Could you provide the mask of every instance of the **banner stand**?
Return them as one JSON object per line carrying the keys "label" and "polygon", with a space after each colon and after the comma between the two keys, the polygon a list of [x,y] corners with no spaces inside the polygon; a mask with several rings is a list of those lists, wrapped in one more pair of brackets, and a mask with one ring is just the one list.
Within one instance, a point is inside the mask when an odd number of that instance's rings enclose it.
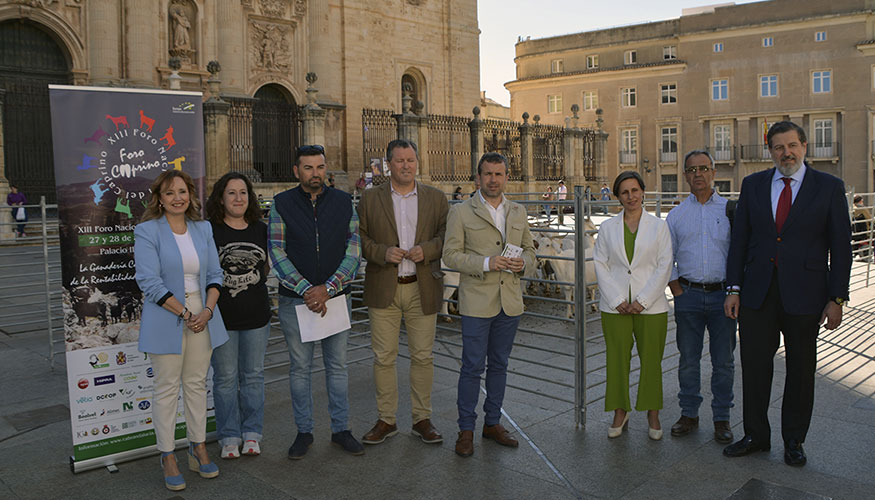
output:
{"label": "banner stand", "polygon": [[[114,470],[117,463],[158,454],[152,418],[154,375],[148,353],[139,351],[140,321],[144,297],[135,280],[134,230],[144,213],[152,196],[150,185],[164,170],[180,170],[192,176],[196,190],[192,195],[204,202],[206,195],[202,93],[146,89],[49,85],[53,154],[58,207],[67,378],[73,451],[69,464],[73,473],[104,467]],[[187,446],[183,401],[179,397],[174,435],[177,448]],[[211,370],[207,373],[207,437],[215,441]]]}
{"label": "banner stand", "polygon": [[[77,461],[70,455],[70,468],[72,473],[78,473],[96,469],[103,467],[111,467],[121,463],[139,459],[160,454],[156,444],[145,447],[131,450],[110,455]],[[187,449],[189,444],[189,440],[184,438],[175,440],[175,450]],[[216,431],[206,433],[206,442],[214,442],[217,438]]]}

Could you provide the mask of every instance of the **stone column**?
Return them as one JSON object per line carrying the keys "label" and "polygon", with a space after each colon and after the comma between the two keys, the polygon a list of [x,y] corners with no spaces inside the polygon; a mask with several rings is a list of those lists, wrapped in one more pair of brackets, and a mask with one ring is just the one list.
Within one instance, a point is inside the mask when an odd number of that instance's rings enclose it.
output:
{"label": "stone column", "polygon": [[428,117],[424,114],[424,103],[421,101],[416,101],[413,108],[414,116],[416,116],[416,133],[417,139],[413,141],[417,146],[419,161],[419,175],[422,181],[426,183],[431,183],[429,149]]}
{"label": "stone column", "polygon": [[[750,117],[744,116],[737,118],[735,141],[737,156],[735,166],[732,177],[734,190],[740,190],[740,186],[744,176],[745,166],[749,164],[743,160],[747,158],[754,158],[754,153],[758,157],[761,149],[757,146],[760,141],[751,137],[750,130]],[[679,155],[684,155],[680,151]],[[679,175],[679,180],[683,177]]]}
{"label": "stone column", "polygon": [[224,174],[230,172],[230,140],[229,117],[230,104],[222,99],[219,94],[221,80],[217,77],[220,69],[218,62],[212,60],[207,66],[212,76],[208,81],[211,97],[204,104],[204,119],[205,135],[204,139],[207,185],[208,189]]}
{"label": "stone column", "polygon": [[469,123],[470,134],[471,138],[471,175],[476,177],[477,171],[477,166],[481,157],[485,152],[484,127],[484,123],[480,116],[481,111],[479,107],[475,106],[472,110],[474,117]]}
{"label": "stone column", "polygon": [[302,136],[303,144],[318,145],[325,145],[325,120],[327,112],[316,103],[318,91],[313,85],[317,79],[316,73],[310,72],[305,76],[308,83],[308,87],[306,91],[308,103],[301,109],[300,118],[302,125]]}
{"label": "stone column", "polygon": [[0,88],[0,205],[5,205],[0,211],[0,223],[4,223],[0,227],[0,240],[7,240],[14,239],[14,235],[13,226],[9,225],[13,222],[11,214],[11,210],[5,207],[6,196],[10,193],[9,184],[5,176],[5,159],[4,136],[4,124],[3,119],[4,115],[5,95],[6,91]]}
{"label": "stone column", "polygon": [[520,154],[521,170],[524,178],[525,192],[534,192],[533,158],[532,135],[532,126],[528,122],[529,115],[527,111],[522,114],[523,122],[519,127],[520,137]]}
{"label": "stone column", "polygon": [[123,3],[126,7],[125,18],[125,38],[127,79],[130,84],[135,87],[153,88],[157,86],[157,75],[156,68],[160,60],[159,37],[155,35],[162,25],[158,21],[163,16],[166,20],[167,14],[159,12],[160,2],[135,2],[130,1]]}
{"label": "stone column", "polygon": [[215,8],[216,12],[217,58],[221,60],[223,65],[222,72],[223,83],[222,88],[226,94],[236,94],[241,95],[245,94],[244,62],[248,45],[245,35],[247,30],[247,17],[239,0],[216,0]]}
{"label": "stone column", "polygon": [[593,142],[593,160],[595,167],[596,177],[598,183],[607,183],[610,185],[608,178],[607,165],[607,145],[608,134],[602,128],[604,121],[602,117],[603,111],[600,107],[596,112],[597,117],[596,122],[597,128]]}
{"label": "stone column", "polygon": [[89,83],[103,85],[118,80],[124,76],[119,73],[121,67],[120,54],[121,48],[119,14],[120,1],[115,0],[90,0],[86,5],[90,35],[88,45],[90,66],[89,71]]}

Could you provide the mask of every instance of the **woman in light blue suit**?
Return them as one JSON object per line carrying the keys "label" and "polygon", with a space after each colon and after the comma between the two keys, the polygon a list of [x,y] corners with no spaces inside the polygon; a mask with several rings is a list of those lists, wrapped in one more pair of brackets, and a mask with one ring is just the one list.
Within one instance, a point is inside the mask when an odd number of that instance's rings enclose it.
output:
{"label": "woman in light blue suit", "polygon": [[210,461],[204,443],[206,436],[206,378],[213,349],[227,341],[228,336],[219,311],[216,307],[223,276],[209,223],[201,220],[199,206],[191,176],[181,171],[169,170],[160,174],[151,186],[152,195],[142,219],[135,229],[136,280],[145,297],[139,337],[139,350],[149,354],[155,376],[152,411],[153,421],[166,487],[175,491],[185,489],[185,482],[175,460],[175,429],[179,387],[182,382],[189,448],[188,467],[206,478],[217,477],[219,468]]}

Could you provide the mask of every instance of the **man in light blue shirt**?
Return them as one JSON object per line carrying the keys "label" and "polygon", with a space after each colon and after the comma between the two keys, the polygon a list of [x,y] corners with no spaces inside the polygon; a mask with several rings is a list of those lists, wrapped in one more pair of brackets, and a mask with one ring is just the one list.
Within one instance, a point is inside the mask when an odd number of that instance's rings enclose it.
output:
{"label": "man in light blue shirt", "polygon": [[707,151],[693,150],[685,155],[684,175],[692,194],[666,216],[672,239],[674,262],[669,286],[675,298],[676,339],[680,357],[678,373],[680,389],[678,400],[683,413],[671,430],[672,436],[684,436],[698,426],[698,410],[702,402],[700,369],[705,327],[708,329],[712,368],[711,389],[715,440],[721,443],[730,443],[733,439],[729,424],[729,413],[733,405],[734,353],[736,342],[736,321],[725,316],[723,308],[726,261],[730,240],[730,222],[726,214],[727,201],[712,188],[715,172],[713,159]]}

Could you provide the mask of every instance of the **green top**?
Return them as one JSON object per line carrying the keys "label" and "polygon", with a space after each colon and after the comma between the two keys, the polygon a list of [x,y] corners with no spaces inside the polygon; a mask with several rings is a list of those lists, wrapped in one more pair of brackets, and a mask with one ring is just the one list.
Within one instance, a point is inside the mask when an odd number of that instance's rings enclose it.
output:
{"label": "green top", "polygon": [[624,244],[627,257],[630,264],[632,262],[634,254],[634,249],[637,232],[632,232],[625,223],[623,224],[624,230]]}
{"label": "green top", "polygon": [[[624,244],[627,257],[630,265],[633,259],[635,242],[637,234],[637,231],[633,233],[624,222],[623,224],[624,232]],[[630,282],[629,293],[629,303],[632,304],[631,284]]]}

